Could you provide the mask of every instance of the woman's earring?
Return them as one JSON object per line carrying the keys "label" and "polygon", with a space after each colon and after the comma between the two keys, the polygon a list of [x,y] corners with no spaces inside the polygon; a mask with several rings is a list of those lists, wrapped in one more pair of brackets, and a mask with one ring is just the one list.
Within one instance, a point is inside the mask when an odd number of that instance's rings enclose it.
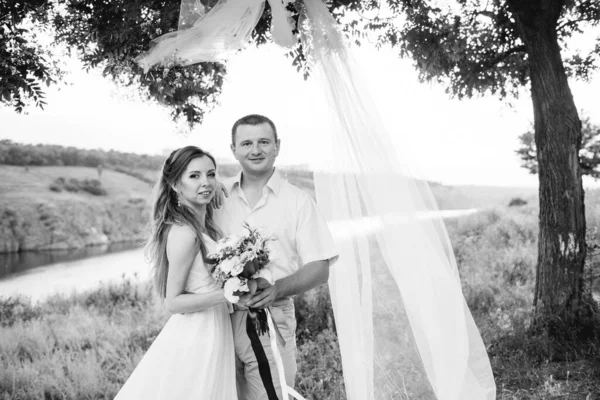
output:
{"label": "woman's earring", "polygon": [[177,207],[181,207],[181,204],[180,197],[179,193],[177,193]]}

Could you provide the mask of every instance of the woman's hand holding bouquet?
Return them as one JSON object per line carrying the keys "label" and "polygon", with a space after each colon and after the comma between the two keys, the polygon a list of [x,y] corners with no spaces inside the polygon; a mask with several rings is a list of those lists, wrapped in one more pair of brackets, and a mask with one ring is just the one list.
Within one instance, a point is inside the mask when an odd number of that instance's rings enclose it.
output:
{"label": "woman's hand holding bouquet", "polygon": [[[266,243],[274,239],[261,233],[247,225],[243,226],[249,231],[245,236],[230,236],[217,241],[215,252],[208,255],[213,261],[213,266],[212,274],[215,280],[222,283],[226,299],[233,304],[239,304],[238,309],[244,309],[246,303],[257,290],[263,290],[274,283],[271,270],[268,266],[270,260],[269,256],[271,251]],[[265,310],[260,310],[248,308],[250,318],[255,322],[258,332],[263,333],[268,332]]]}

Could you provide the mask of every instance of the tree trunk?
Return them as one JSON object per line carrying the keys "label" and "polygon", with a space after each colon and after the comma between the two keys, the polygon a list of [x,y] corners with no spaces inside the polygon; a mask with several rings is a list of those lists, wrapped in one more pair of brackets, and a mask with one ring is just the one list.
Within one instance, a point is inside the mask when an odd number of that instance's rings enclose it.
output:
{"label": "tree trunk", "polygon": [[535,138],[539,170],[539,233],[538,258],[534,304],[535,309],[534,318],[536,325],[546,328],[550,334],[558,333],[554,328],[577,328],[587,320],[587,310],[583,302],[583,281],[584,263],[586,255],[584,197],[578,153],[581,145],[581,124],[568,83],[560,52],[556,30],[558,18],[564,2],[559,0],[508,0],[509,7],[515,16],[521,37],[526,47],[529,60],[532,96],[534,111]]}

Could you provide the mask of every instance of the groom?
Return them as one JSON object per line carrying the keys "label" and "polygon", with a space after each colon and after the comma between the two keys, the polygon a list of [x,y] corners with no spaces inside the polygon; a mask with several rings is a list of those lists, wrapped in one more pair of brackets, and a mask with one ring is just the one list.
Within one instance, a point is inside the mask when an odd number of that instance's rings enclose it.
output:
{"label": "groom", "polygon": [[[337,259],[338,255],[328,227],[315,202],[308,194],[285,181],[274,167],[274,163],[279,153],[280,143],[275,125],[269,118],[259,115],[247,115],[233,124],[231,149],[242,170],[238,175],[223,182],[229,194],[222,207],[215,215],[216,222],[225,235],[244,234],[244,222],[255,228],[262,228],[277,239],[272,244],[275,249],[273,273],[274,285],[256,293],[243,304],[237,305],[232,316],[236,356],[238,400],[267,400],[267,394],[260,376],[257,360],[246,332],[247,307],[264,308],[271,306],[272,314],[286,344],[279,347],[288,386],[293,387],[296,373],[296,346],[295,339],[296,323],[292,296],[300,294],[327,282],[329,275],[329,268]],[[289,400],[282,398],[278,372],[274,360],[269,335],[261,335],[260,339],[270,365],[271,375],[279,400]]]}

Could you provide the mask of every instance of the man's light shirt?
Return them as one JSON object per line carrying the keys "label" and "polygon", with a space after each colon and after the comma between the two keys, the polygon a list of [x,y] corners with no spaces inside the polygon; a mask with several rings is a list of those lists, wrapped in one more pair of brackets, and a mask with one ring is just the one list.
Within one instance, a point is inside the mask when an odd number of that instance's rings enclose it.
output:
{"label": "man's light shirt", "polygon": [[310,195],[286,181],[281,176],[276,169],[263,189],[262,198],[251,208],[241,188],[241,173],[223,182],[229,193],[229,197],[220,209],[215,210],[215,221],[225,236],[245,234],[244,222],[273,236],[275,240],[269,245],[275,250],[273,260],[273,279],[277,280],[295,273],[300,267],[314,261],[328,260],[330,265],[337,261],[338,255],[335,244],[325,220]]}

